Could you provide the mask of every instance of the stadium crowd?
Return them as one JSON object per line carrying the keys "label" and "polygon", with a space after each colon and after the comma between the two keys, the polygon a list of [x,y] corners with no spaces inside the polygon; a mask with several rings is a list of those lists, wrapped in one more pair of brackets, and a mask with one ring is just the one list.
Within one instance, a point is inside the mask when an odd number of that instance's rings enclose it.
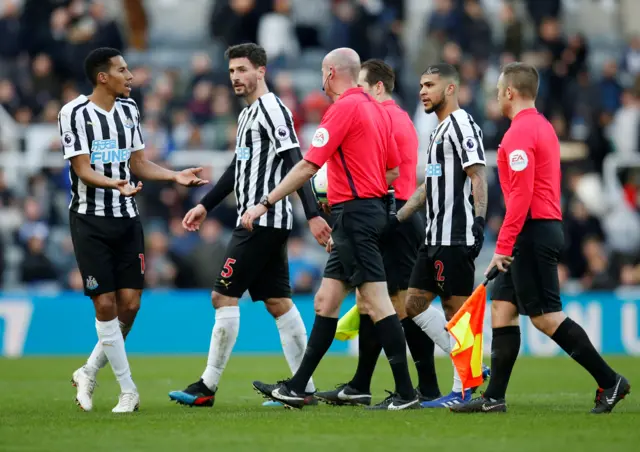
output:
{"label": "stadium crowd", "polygon": [[[68,179],[55,126],[62,104],[91,89],[84,77],[81,62],[90,49],[105,45],[123,50],[135,77],[132,96],[141,108],[147,155],[157,162],[168,162],[175,152],[213,150],[230,158],[235,147],[236,117],[243,106],[233,97],[222,54],[227,45],[253,40],[266,48],[269,56],[269,85],[293,112],[303,152],[329,104],[317,79],[325,50],[345,46],[354,48],[363,59],[383,58],[397,70],[396,99],[413,117],[424,147],[436,119],[425,115],[417,99],[417,79],[428,62],[442,60],[458,66],[463,82],[459,92],[462,105],[483,128],[485,149],[496,150],[509,123],[501,117],[495,98],[495,85],[500,65],[518,59],[535,62],[542,75],[538,108],[552,122],[562,142],[566,248],[560,275],[566,289],[593,290],[640,285],[640,171],[637,164],[640,134],[640,36],[614,25],[596,35],[568,30],[566,12],[576,1],[546,0],[431,0],[419,19],[418,38],[410,52],[405,35],[416,21],[411,0],[207,0],[193,2],[209,11],[207,37],[185,43],[179,27],[164,27],[155,8],[161,9],[166,24],[181,6],[178,1],[0,0],[0,138],[11,130],[16,140],[0,139],[0,287],[11,288],[40,285],[81,290],[83,283],[76,267],[67,225]],[[234,198],[215,210],[197,234],[184,232],[181,217],[209,189],[189,190],[174,185],[148,182],[139,196],[147,241],[146,280],[149,287],[211,288],[223,256],[226,239],[236,220]],[[289,248],[292,279],[295,293],[313,293],[321,277],[325,254],[309,237],[300,213]],[[41,164],[24,172],[24,185],[11,183],[3,154],[13,151],[26,157],[33,146],[43,147],[48,156],[59,156],[60,165]],[[496,173],[491,173],[487,239],[479,264],[490,256],[504,211]],[[628,5],[625,1],[585,0],[618,18]],[[611,154],[636,164],[612,168],[606,161]],[[206,178],[216,179],[222,172],[203,163]],[[174,58],[158,58],[169,47]],[[184,48],[171,47],[174,36]]]}

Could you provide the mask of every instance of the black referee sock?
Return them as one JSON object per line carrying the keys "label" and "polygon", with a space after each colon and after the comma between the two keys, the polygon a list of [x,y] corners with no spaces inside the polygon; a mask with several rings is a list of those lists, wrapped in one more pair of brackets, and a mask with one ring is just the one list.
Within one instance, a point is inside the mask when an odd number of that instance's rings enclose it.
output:
{"label": "black referee sock", "polygon": [[289,389],[299,394],[303,394],[307,384],[317,367],[319,363],[330,347],[333,341],[336,332],[338,319],[316,315],[313,327],[308,342],[302,362],[298,370],[290,380],[287,385]]}
{"label": "black referee sock", "polygon": [[583,328],[571,319],[567,317],[561,324],[551,338],[570,356],[591,374],[596,381],[600,388],[612,388],[616,383],[616,373],[604,360],[593,346],[588,336]]}
{"label": "black referee sock", "polygon": [[434,359],[434,351],[435,345],[431,338],[423,332],[421,328],[411,319],[407,317],[401,321],[404,331],[407,343],[416,367],[419,381],[418,386],[421,394],[426,397],[432,398],[440,395]]}
{"label": "black referee sock", "polygon": [[397,314],[393,314],[379,321],[375,325],[378,339],[381,343],[391,367],[396,387],[396,391],[404,400],[411,400],[415,397],[415,393],[408,370],[406,351],[406,343],[403,330]]}
{"label": "black referee sock", "polygon": [[349,385],[354,388],[365,393],[370,393],[370,386],[372,378],[382,347],[377,338],[374,324],[369,315],[360,314],[360,320],[358,345],[359,351],[358,364],[356,372]]}
{"label": "black referee sock", "polygon": [[521,341],[520,326],[508,326],[493,329],[493,336],[491,350],[491,377],[487,389],[484,393],[484,398],[501,399],[505,398],[505,396],[510,377],[519,352]]}

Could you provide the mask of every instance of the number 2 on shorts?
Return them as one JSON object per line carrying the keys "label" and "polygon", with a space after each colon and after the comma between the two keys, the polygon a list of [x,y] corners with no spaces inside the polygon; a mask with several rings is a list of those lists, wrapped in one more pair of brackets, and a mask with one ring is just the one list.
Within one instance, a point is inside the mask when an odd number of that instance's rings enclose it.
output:
{"label": "number 2 on shorts", "polygon": [[223,266],[223,270],[221,272],[221,276],[224,278],[228,278],[232,276],[233,272],[233,270],[232,265],[236,263],[236,259],[230,258],[228,258]]}
{"label": "number 2 on shorts", "polygon": [[436,279],[439,283],[445,281],[445,277],[443,276],[444,266],[443,262],[439,260],[434,261],[434,266],[437,272]]}

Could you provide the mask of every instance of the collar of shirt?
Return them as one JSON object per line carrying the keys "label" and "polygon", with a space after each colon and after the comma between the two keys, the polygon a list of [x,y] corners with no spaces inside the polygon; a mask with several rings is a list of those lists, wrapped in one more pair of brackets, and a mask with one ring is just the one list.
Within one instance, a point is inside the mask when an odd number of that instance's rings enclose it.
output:
{"label": "collar of shirt", "polygon": [[345,91],[339,96],[337,100],[340,100],[350,95],[360,93],[365,94],[363,88],[361,87],[352,87],[354,88],[350,88]]}
{"label": "collar of shirt", "polygon": [[396,104],[394,100],[393,99],[389,99],[380,103],[382,104],[380,105],[386,106],[390,105],[394,105]]}
{"label": "collar of shirt", "polygon": [[516,115],[513,119],[512,122],[523,117],[538,113],[537,109],[535,108],[529,108],[522,110],[518,113]]}

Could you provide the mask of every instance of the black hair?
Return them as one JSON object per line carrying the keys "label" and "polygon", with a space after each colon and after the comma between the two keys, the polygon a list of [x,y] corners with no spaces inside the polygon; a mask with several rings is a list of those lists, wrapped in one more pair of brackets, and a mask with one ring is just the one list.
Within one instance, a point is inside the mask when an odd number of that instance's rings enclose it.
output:
{"label": "black hair", "polygon": [[228,47],[225,53],[225,56],[228,60],[238,58],[247,58],[255,68],[263,66],[266,67],[267,63],[267,55],[264,48],[254,43],[244,43]]}
{"label": "black hair", "polygon": [[428,66],[425,70],[422,75],[426,75],[435,74],[439,75],[444,78],[448,78],[453,79],[456,85],[460,85],[460,76],[458,70],[452,65],[445,63],[439,63]]}
{"label": "black hair", "polygon": [[84,69],[87,77],[94,87],[97,86],[97,77],[100,72],[108,72],[111,65],[111,60],[113,57],[122,56],[119,50],[113,48],[104,47],[95,49],[88,54],[84,62]]}

